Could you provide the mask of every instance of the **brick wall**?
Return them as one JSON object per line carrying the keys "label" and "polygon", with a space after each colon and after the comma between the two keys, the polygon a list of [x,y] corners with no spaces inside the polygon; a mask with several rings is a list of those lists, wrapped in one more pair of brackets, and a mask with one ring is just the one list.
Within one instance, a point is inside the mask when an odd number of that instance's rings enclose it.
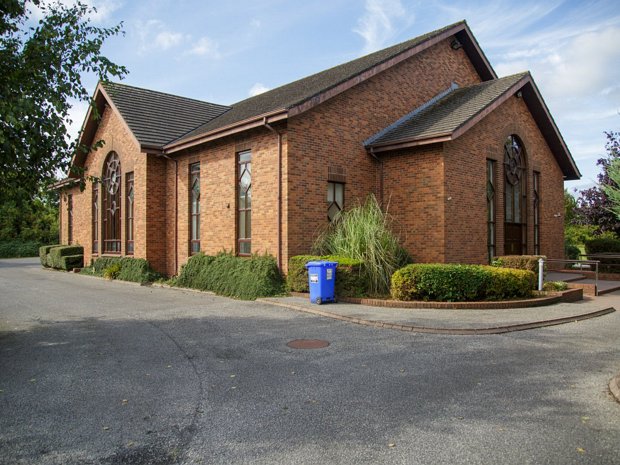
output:
{"label": "brick wall", "polygon": [[[237,252],[237,214],[237,152],[251,149],[252,155],[252,253],[267,253],[277,256],[277,174],[278,140],[276,135],[263,127],[249,132],[240,137],[230,137],[214,142],[205,144],[198,148],[184,153],[175,157],[178,162],[178,231],[177,262],[178,268],[187,261],[189,254],[190,229],[189,164],[200,162],[201,208],[201,250],[208,254],[215,254],[224,250]],[[175,177],[174,162],[169,161],[166,179],[167,192],[166,203],[168,212],[166,238],[167,274],[176,274],[174,256]],[[286,133],[283,139],[283,154],[286,154]],[[286,132],[283,126],[277,129]]]}
{"label": "brick wall", "polygon": [[533,188],[532,171],[540,172],[541,189],[540,214],[541,253],[551,258],[563,258],[563,216],[553,216],[563,212],[563,175],[561,170],[523,100],[513,96],[458,139],[445,144],[446,248],[446,262],[487,263],[486,171],[486,159],[496,160],[496,193],[497,255],[504,254],[504,156],[503,147],[507,137],[514,133],[521,138],[526,152],[527,170],[527,253],[534,254]]}
{"label": "brick wall", "polygon": [[345,205],[350,206],[370,193],[378,194],[379,181],[376,163],[363,146],[363,141],[450,86],[453,80],[462,86],[477,83],[480,79],[463,50],[453,50],[446,40],[393,67],[307,112],[290,119],[288,123],[288,155],[286,172],[287,188],[286,235],[285,260],[290,256],[308,252],[317,234],[327,223],[327,211],[326,200],[328,168],[332,166],[346,170]]}
{"label": "brick wall", "polygon": [[[146,258],[146,203],[145,199],[146,187],[146,155],[141,153],[138,145],[135,139],[128,130],[121,118],[111,108],[105,107],[94,141],[104,140],[106,145],[87,155],[85,163],[85,172],[87,176],[102,178],[105,160],[110,151],[115,151],[120,158],[122,179],[121,186],[121,251],[125,254],[125,223],[126,173],[134,171],[135,193],[134,221],[135,251],[135,257]],[[61,192],[61,221],[62,225],[60,235],[61,243],[66,244],[68,239],[67,194],[73,194],[73,243],[84,246],[85,261],[88,265],[93,257],[92,248],[92,182],[88,181],[85,190],[81,192],[78,186]],[[103,236],[101,232],[102,222],[99,217],[99,249],[101,252]],[[100,210],[103,193],[100,186]]]}

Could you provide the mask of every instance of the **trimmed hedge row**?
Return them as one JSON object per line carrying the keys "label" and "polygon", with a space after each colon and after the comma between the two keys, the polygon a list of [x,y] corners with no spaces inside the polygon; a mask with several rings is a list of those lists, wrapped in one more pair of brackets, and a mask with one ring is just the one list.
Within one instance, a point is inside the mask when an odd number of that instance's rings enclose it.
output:
{"label": "trimmed hedge row", "polygon": [[368,281],[364,271],[362,261],[340,256],[323,256],[301,255],[292,257],[289,260],[287,279],[287,287],[290,291],[297,292],[309,292],[308,275],[305,265],[308,261],[325,260],[338,262],[338,266],[336,270],[336,279],[335,288],[336,296],[347,297],[359,297],[363,296],[367,293],[368,285]]}
{"label": "trimmed hedge row", "polygon": [[40,243],[32,241],[12,240],[14,241],[0,241],[0,258],[13,258],[32,257],[36,257],[39,251]]}
{"label": "trimmed hedge row", "polygon": [[227,253],[222,253],[215,256],[210,256],[200,253],[191,257],[181,269],[175,283],[178,286],[213,292],[220,295],[247,300],[253,300],[260,297],[267,297],[284,293],[284,282],[274,257],[267,255],[256,255],[247,258],[234,256]]}
{"label": "trimmed hedge row", "polygon": [[[600,260],[599,271],[614,273],[620,273],[620,259],[616,258],[608,258],[599,256],[598,254],[620,254],[620,240],[611,238],[596,238],[585,242],[585,251],[588,256],[587,258],[591,260]],[[596,254],[595,256],[591,256],[591,254]]]}
{"label": "trimmed hedge row", "polygon": [[92,270],[92,274],[99,276],[104,276],[111,279],[116,279],[126,281],[142,283],[151,282],[161,278],[159,274],[151,269],[150,265],[146,259],[129,257],[101,257],[93,261]]}
{"label": "trimmed hedge row", "polygon": [[81,268],[83,265],[83,247],[79,246],[64,245],[52,245],[50,246],[43,246],[39,248],[39,255],[42,266],[52,268],[70,271],[75,268]]}
{"label": "trimmed hedge row", "polygon": [[536,276],[532,271],[477,265],[438,264],[411,264],[395,272],[392,277],[391,292],[392,297],[397,300],[409,301],[414,300],[459,302],[464,301],[500,300],[505,299],[529,297],[536,284]]}

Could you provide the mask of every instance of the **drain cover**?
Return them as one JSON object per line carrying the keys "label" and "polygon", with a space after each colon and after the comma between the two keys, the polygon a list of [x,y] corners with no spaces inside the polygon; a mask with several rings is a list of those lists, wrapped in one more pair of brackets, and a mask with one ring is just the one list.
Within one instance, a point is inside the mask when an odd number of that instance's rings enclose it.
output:
{"label": "drain cover", "polygon": [[287,344],[288,347],[296,349],[317,349],[324,348],[330,345],[329,341],[314,339],[297,339],[289,342]]}

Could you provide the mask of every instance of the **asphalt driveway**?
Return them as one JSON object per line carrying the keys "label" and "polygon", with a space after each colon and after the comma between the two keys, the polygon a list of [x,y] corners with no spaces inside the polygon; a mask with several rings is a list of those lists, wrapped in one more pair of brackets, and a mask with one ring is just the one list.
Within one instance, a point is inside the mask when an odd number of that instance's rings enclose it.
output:
{"label": "asphalt driveway", "polygon": [[[608,392],[607,381],[620,371],[620,312],[577,323],[502,335],[454,336],[406,333],[353,325],[255,302],[242,302],[186,291],[144,287],[40,269],[35,259],[0,260],[0,464],[246,464],[475,463],[538,464],[616,464],[620,455],[620,406]],[[285,343],[298,338],[329,340],[329,347],[315,350],[290,349]],[[600,297],[620,309],[619,294]]]}

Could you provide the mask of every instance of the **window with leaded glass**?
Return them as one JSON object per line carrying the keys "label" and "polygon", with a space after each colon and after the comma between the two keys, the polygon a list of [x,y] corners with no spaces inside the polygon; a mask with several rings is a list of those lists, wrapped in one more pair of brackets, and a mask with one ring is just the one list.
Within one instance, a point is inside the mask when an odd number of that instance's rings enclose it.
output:
{"label": "window with leaded glass", "polygon": [[189,191],[190,197],[190,253],[193,254],[200,252],[200,163],[195,163],[190,165],[189,171],[190,175]]}
{"label": "window with leaded glass", "polygon": [[103,200],[102,216],[103,222],[103,253],[120,254],[121,250],[121,188],[121,171],[120,160],[116,152],[110,152],[106,159],[102,178]]}
{"label": "window with leaded glass", "polygon": [[504,145],[504,212],[505,216],[504,235],[504,255],[519,255],[526,253],[527,225],[526,198],[527,194],[526,181],[526,164],[525,151],[519,137],[511,134],[507,139]]}
{"label": "window with leaded glass", "polygon": [[328,182],[327,193],[327,216],[329,221],[332,222],[342,210],[344,207],[344,184],[336,182]]}
{"label": "window with leaded glass", "polygon": [[99,184],[96,182],[94,182],[92,188],[92,254],[98,254],[99,248]]}
{"label": "window with leaded glass", "polygon": [[238,246],[238,255],[251,255],[251,209],[252,205],[251,192],[251,151],[238,152],[238,168],[237,172],[238,186],[238,226],[237,230]]}
{"label": "window with leaded glass", "polygon": [[126,174],[126,188],[125,192],[126,198],[126,254],[133,255],[134,251],[134,174],[132,172]]}
{"label": "window with leaded glass", "polygon": [[533,173],[533,205],[534,227],[534,252],[536,255],[540,255],[540,173],[535,171]]}
{"label": "window with leaded glass", "polygon": [[68,224],[68,244],[72,244],[73,242],[73,195],[69,194],[67,198],[67,202]]}
{"label": "window with leaded glass", "polygon": [[487,234],[488,256],[489,263],[491,262],[496,254],[496,215],[495,192],[495,184],[496,162],[493,160],[487,160],[486,173],[486,191],[487,213]]}

